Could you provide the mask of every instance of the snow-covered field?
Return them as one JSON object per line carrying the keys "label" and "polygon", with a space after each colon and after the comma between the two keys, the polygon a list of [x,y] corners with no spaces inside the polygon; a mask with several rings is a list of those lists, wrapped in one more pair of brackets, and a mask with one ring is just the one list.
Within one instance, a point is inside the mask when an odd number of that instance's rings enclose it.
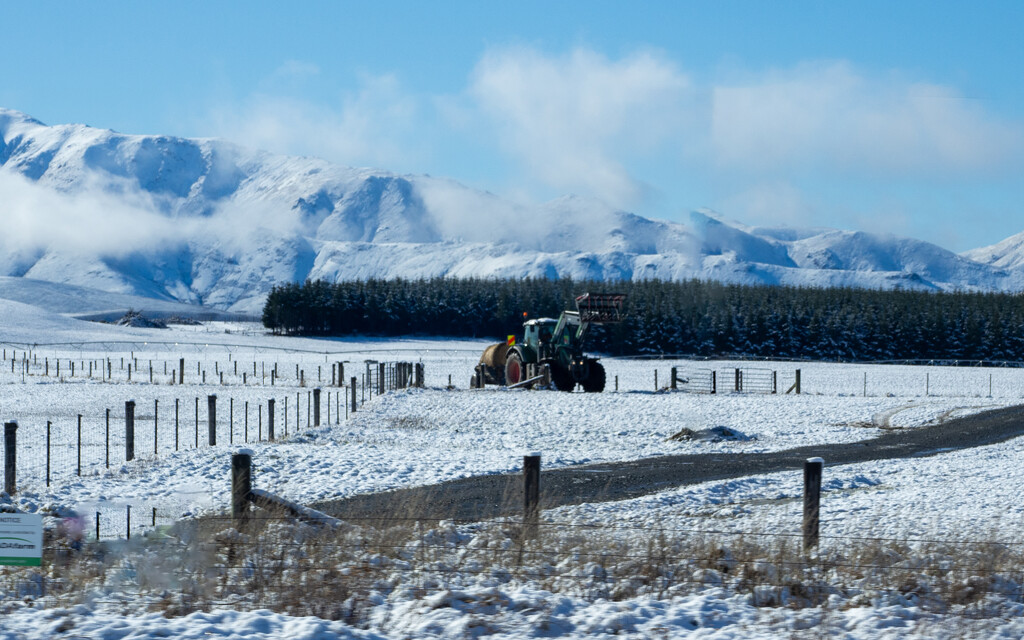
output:
{"label": "snow-covered field", "polygon": [[[254,452],[254,485],[301,502],[518,470],[524,453],[541,452],[545,468],[680,453],[776,451],[809,444],[849,442],[870,438],[888,429],[914,429],[962,414],[1024,403],[1024,369],[768,362],[699,362],[605,359],[610,383],[604,395],[466,388],[484,340],[404,339],[311,340],[266,336],[254,325],[214,323],[161,330],[114,327],[73,320],[16,302],[0,306],[0,347],[7,350],[0,371],[0,419],[19,421],[19,493],[10,500],[21,510],[59,509],[102,514],[112,525],[103,535],[118,535],[127,504],[137,513],[156,508],[162,519],[227,507],[230,453],[243,445]],[[221,612],[168,620],[157,615],[123,616],[99,605],[68,610],[11,608],[0,623],[0,639],[50,637],[71,620],[79,637],[290,637],[303,638],[471,636],[470,620],[491,614],[496,637],[593,636],[619,629],[634,637],[668,637],[691,631],[695,637],[776,637],[812,624],[821,611],[754,607],[749,598],[720,589],[663,599],[635,598],[624,602],[590,601],[548,593],[525,584],[489,596],[480,585],[444,605],[410,597],[381,604],[396,621],[366,632],[332,622],[263,613]],[[822,521],[823,547],[846,544],[845,536],[861,538],[1018,541],[1024,514],[1020,492],[1022,443],[1019,439],[987,447],[896,461],[825,467]],[[647,530],[659,528],[772,535],[800,533],[801,470],[701,484],[628,501],[565,507],[544,514],[552,522],[574,524],[600,522]],[[970,622],[930,613],[908,600],[832,612],[830,624],[850,637],[876,637],[964,635],[1019,637],[1024,630],[1019,604],[1007,608],[1007,619]],[[331,364],[345,361],[346,377],[362,375],[365,360],[423,362],[427,387],[359,398],[359,411],[346,418],[344,403],[330,386]],[[666,391],[670,367],[717,372],[719,393],[714,395]],[[273,397],[281,409],[287,397],[288,436],[276,442],[255,442],[257,412]],[[751,379],[776,371],[779,394],[731,392],[737,366]],[[136,400],[139,460],[124,463],[124,402]],[[310,388],[320,385],[331,408],[330,424],[308,425]],[[206,396],[218,395],[218,447],[206,445]],[[51,487],[45,487],[45,427],[51,422],[55,442]],[[83,415],[84,473],[78,478],[73,444],[78,414]],[[112,380],[82,377],[82,365],[111,359]],[[103,442],[106,410],[111,409],[113,462],[107,469]],[[183,356],[187,363],[185,385],[170,384],[171,372]],[[709,435],[687,441],[668,439],[684,428]],[[179,447],[174,451],[174,401],[179,403]],[[799,368],[803,394],[785,394]],[[272,387],[262,374],[276,364],[281,375]],[[121,357],[136,365],[132,383],[120,367]],[[20,373],[24,352],[32,352],[30,375]],[[737,433],[735,439],[714,438],[720,426]],[[534,615],[542,609],[549,618],[545,633]],[[255,365],[259,373],[242,383],[238,376]],[[483,600],[504,602],[495,614]],[[305,387],[295,378],[296,365],[304,373]],[[68,376],[71,361],[78,362],[75,378]],[[246,416],[251,441],[243,442]],[[197,421],[202,446],[194,447]],[[217,371],[229,372],[221,385]]]}

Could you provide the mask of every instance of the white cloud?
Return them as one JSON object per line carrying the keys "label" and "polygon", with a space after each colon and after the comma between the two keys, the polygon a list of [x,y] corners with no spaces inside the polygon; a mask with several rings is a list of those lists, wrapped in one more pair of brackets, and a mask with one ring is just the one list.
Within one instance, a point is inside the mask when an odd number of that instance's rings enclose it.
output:
{"label": "white cloud", "polygon": [[653,53],[638,53],[616,61],[586,49],[577,49],[565,56],[551,58],[531,49],[505,49],[488,52],[474,69],[468,92],[484,116],[492,122],[501,146],[518,159],[533,178],[555,188],[594,195],[620,207],[636,203],[644,188],[626,165],[627,157],[655,153],[668,136],[675,136],[686,105],[689,80],[674,64]]}
{"label": "white cloud", "polygon": [[[322,104],[309,100],[268,93],[255,93],[240,104],[224,104],[214,110],[210,117],[215,135],[252,147],[290,155],[318,156],[343,165],[392,168],[408,159],[418,108],[416,99],[403,92],[395,76],[362,76],[359,89],[340,98],[335,104]],[[291,79],[318,75],[317,68],[290,62],[275,73],[266,86],[278,86],[280,77]]]}
{"label": "white cloud", "polygon": [[217,241],[228,253],[252,250],[251,241],[241,230],[256,231],[262,238],[267,230],[278,238],[300,232],[300,223],[296,216],[282,215],[280,207],[270,202],[226,202],[212,216],[179,216],[163,213],[150,196],[132,184],[104,174],[87,174],[75,183],[71,191],[58,191],[49,185],[32,181],[17,173],[0,170],[0,252],[11,252],[21,256],[48,251],[78,255],[121,258],[132,253],[168,249],[190,242]]}
{"label": "white cloud", "polygon": [[419,173],[432,172],[428,163],[454,168],[454,179],[475,179],[505,195],[574,193],[601,199],[614,206],[642,211],[651,191],[672,192],[676,207],[700,207],[713,203],[686,199],[671,176],[680,175],[679,184],[695,184],[696,198],[732,199],[755,216],[808,220],[818,216],[800,195],[822,181],[936,179],[964,182],[1019,170],[1024,153],[1024,124],[995,114],[984,102],[966,98],[955,88],[894,73],[875,75],[844,61],[808,62],[790,68],[751,71],[738,78],[693,80],[680,62],[647,50],[612,59],[587,47],[553,55],[529,47],[488,49],[478,60],[461,92],[433,95],[410,93],[394,75],[364,76],[355,90],[330,103],[302,97],[311,82],[325,82],[318,67],[294,60],[284,64],[244,101],[226,104],[213,113],[214,133],[248,146],[289,154],[320,156],[337,163]]}
{"label": "white cloud", "polygon": [[716,207],[728,212],[730,217],[734,217],[746,223],[773,226],[802,226],[813,225],[819,211],[803,192],[791,183],[784,181],[770,181],[757,183],[729,195]]}
{"label": "white cloud", "polygon": [[50,250],[90,255],[122,256],[137,250],[149,250],[168,242],[178,242],[181,238],[181,226],[159,213],[146,197],[133,189],[111,193],[93,184],[86,185],[72,193],[63,193],[31,181],[19,174],[0,170],[0,213],[3,221],[0,236],[0,248],[13,251]]}
{"label": "white cloud", "polygon": [[710,125],[712,154],[720,169],[739,169],[772,174],[814,167],[836,170],[922,174],[987,171],[997,169],[1011,158],[1019,158],[1024,137],[1019,123],[1005,122],[950,87],[907,80],[899,77],[871,78],[844,62],[803,64],[789,70],[768,72],[745,82],[713,87]]}

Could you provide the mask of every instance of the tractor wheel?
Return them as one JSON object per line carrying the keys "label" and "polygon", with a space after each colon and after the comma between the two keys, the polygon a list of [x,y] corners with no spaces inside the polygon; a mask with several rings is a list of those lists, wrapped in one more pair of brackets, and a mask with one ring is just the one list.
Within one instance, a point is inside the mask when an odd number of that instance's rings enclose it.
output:
{"label": "tractor wheel", "polygon": [[606,381],[606,374],[603,366],[598,360],[590,360],[588,364],[588,377],[581,382],[581,384],[585,392],[603,392]]}
{"label": "tractor wheel", "polygon": [[509,386],[515,385],[525,379],[525,369],[520,354],[516,352],[508,353],[505,365],[505,384]]}
{"label": "tractor wheel", "polygon": [[570,392],[574,390],[576,384],[569,371],[557,363],[550,364],[552,382],[557,390],[565,392]]}

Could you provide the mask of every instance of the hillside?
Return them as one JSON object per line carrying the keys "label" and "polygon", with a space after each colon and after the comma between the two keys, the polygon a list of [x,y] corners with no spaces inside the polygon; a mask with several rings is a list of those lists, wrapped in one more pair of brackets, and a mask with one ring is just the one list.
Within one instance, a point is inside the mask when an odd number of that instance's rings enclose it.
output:
{"label": "hillside", "polygon": [[[700,278],[728,282],[932,290],[1024,290],[1024,259],[985,249],[958,255],[927,242],[857,231],[747,227],[708,211],[693,212],[683,224],[653,220],[570,195],[536,206],[525,206],[443,179],[337,166],[320,159],[278,156],[220,140],[131,135],[79,125],[48,126],[20,112],[0,109],[0,183],[5,219],[15,221],[0,240],[0,274],[257,314],[273,284],[319,277],[331,281],[357,278],[458,276],[501,277],[531,276],[613,280]],[[1019,255],[1019,245],[1006,250]]]}

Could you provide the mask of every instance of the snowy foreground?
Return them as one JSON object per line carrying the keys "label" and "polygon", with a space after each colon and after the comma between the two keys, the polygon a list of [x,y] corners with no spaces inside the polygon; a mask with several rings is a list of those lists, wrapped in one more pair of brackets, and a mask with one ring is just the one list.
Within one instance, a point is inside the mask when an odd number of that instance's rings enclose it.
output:
{"label": "snowy foreground", "polygon": [[[914,429],[964,414],[1024,403],[1024,369],[763,362],[699,362],[606,359],[608,390],[598,395],[465,388],[485,341],[428,339],[322,341],[264,336],[256,326],[218,323],[162,330],[120,328],[80,322],[11,302],[0,313],[0,339],[8,354],[0,373],[0,418],[19,421],[19,442],[36,443],[49,420],[65,447],[54,459],[54,480],[46,488],[40,449],[28,447],[19,464],[19,494],[6,500],[19,510],[86,514],[101,513],[111,527],[104,537],[123,535],[121,515],[130,504],[135,514],[157,510],[161,524],[190,515],[222,512],[228,505],[230,453],[243,446],[253,451],[255,486],[303,503],[477,475],[516,472],[525,453],[540,452],[545,468],[681,453],[774,451],[810,444],[849,442],[870,438],[888,429]],[[977,620],[952,605],[938,610],[905,590],[854,600],[834,595],[818,606],[775,606],[712,580],[703,589],[616,598],[557,592],[541,582],[478,579],[426,588],[411,577],[408,586],[374,596],[368,622],[359,628],[326,619],[226,609],[167,618],[122,593],[98,593],[73,606],[48,606],[45,598],[25,604],[7,594],[0,604],[0,639],[65,637],[110,638],[204,637],[247,638],[563,637],[639,637],[766,638],[834,633],[842,637],[1022,637],[1024,606],[1004,595],[995,596]],[[986,447],[905,460],[830,467],[826,459],[822,522],[823,554],[872,538],[918,545],[966,545],[987,540],[1019,545],[1024,516],[1021,439]],[[627,501],[566,507],[544,513],[545,522],[569,526],[616,525],[628,536],[657,530],[711,532],[730,542],[800,534],[801,469],[789,472],[695,485]],[[331,364],[344,360],[347,377],[362,375],[366,360],[424,362],[427,387],[365,398],[351,417],[329,385]],[[28,350],[48,363],[127,358],[147,367],[129,383],[119,369],[110,381],[95,378],[11,373],[10,359]],[[117,417],[111,440],[123,450],[122,420],[126,400],[139,404],[140,460],[105,467],[95,435],[107,408]],[[299,401],[288,437],[273,443],[254,441],[255,408],[270,399]],[[672,365],[689,372],[716,370],[720,393],[713,395],[665,391]],[[219,403],[218,447],[194,446],[194,425],[200,418],[193,401],[215,393]],[[775,370],[779,393],[730,393],[737,366],[754,378]],[[331,408],[330,424],[308,425],[307,393],[319,383]],[[75,476],[69,441],[79,414],[89,435],[82,477]],[[188,359],[189,376],[184,385],[170,385],[162,363],[176,365],[180,356]],[[175,452],[172,425],[175,400],[181,405],[181,444]],[[234,362],[262,374],[244,384],[234,378]],[[263,369],[276,363],[282,375],[273,388],[264,383]],[[786,394],[798,368],[802,371],[803,394]],[[244,443],[242,408],[250,405],[250,442]],[[684,428],[697,434],[687,441],[669,438]],[[473,546],[474,529],[463,528],[456,534]],[[227,369],[233,374],[222,386],[213,372]],[[225,404],[231,401],[234,412],[228,425]],[[303,371],[305,387],[295,377],[296,365]],[[199,381],[199,371],[208,371],[209,385]],[[148,382],[150,360],[158,373]],[[148,430],[159,426],[156,443]]]}

